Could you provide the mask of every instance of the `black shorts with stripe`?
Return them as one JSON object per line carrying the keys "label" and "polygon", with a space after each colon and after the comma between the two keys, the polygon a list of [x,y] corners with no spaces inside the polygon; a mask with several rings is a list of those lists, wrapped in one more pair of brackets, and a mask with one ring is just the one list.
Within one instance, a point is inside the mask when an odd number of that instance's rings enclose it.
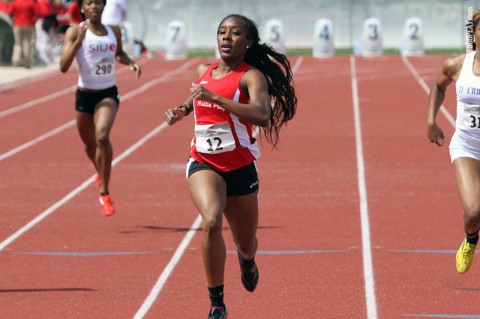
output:
{"label": "black shorts with stripe", "polygon": [[118,89],[115,85],[111,87],[103,90],[90,92],[88,91],[82,91],[78,89],[76,91],[75,107],[76,111],[84,113],[93,114],[98,103],[102,100],[106,98],[113,98],[116,102],[118,107],[120,102],[119,99]]}
{"label": "black shorts with stripe", "polygon": [[244,167],[228,172],[219,172],[208,165],[194,160],[195,159],[190,158],[187,167],[187,179],[196,172],[203,170],[210,170],[219,174],[225,181],[227,185],[227,196],[238,196],[247,195],[256,192],[259,188],[259,183],[257,170],[255,162],[252,163]]}

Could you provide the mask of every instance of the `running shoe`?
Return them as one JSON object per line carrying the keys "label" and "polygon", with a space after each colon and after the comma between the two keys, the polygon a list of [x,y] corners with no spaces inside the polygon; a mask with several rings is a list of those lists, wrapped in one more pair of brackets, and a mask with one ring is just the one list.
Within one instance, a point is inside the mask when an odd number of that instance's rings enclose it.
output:
{"label": "running shoe", "polygon": [[467,272],[469,269],[473,261],[474,253],[477,245],[475,244],[471,244],[467,242],[466,238],[465,238],[460,247],[456,255],[456,267],[458,272],[462,274]]}
{"label": "running shoe", "polygon": [[228,316],[228,312],[226,308],[222,307],[212,307],[209,313],[208,319],[226,319]]}
{"label": "running shoe", "polygon": [[115,212],[115,210],[112,199],[111,199],[110,195],[106,194],[107,195],[102,195],[99,197],[99,201],[102,207],[102,212],[104,216],[112,216]]}
{"label": "running shoe", "polygon": [[100,189],[102,184],[101,179],[99,175],[98,172],[97,172],[94,177],[94,180],[97,184]]}
{"label": "running shoe", "polygon": [[[254,291],[257,285],[259,278],[259,273],[258,268],[255,262],[254,262],[253,266],[249,268],[245,267],[240,263],[241,275],[241,280],[244,287],[247,291],[252,292]],[[237,251],[238,257],[240,262],[241,257],[239,252]]]}

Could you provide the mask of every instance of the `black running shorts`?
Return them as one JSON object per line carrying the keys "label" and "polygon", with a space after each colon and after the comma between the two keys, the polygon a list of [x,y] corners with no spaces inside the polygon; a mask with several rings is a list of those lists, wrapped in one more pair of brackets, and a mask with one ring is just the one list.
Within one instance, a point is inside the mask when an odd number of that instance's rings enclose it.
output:
{"label": "black running shorts", "polygon": [[98,103],[102,100],[106,98],[113,98],[116,102],[118,108],[119,102],[119,98],[118,89],[116,85],[111,87],[103,90],[91,92],[85,91],[80,91],[78,88],[76,92],[75,107],[76,111],[84,113],[93,114]]}
{"label": "black running shorts", "polygon": [[227,196],[238,196],[247,195],[256,192],[259,188],[259,181],[255,162],[252,163],[244,167],[228,172],[221,172],[217,171],[208,165],[194,160],[195,159],[190,158],[187,165],[187,178],[188,178],[197,171],[208,170],[218,173],[225,181],[227,185]]}

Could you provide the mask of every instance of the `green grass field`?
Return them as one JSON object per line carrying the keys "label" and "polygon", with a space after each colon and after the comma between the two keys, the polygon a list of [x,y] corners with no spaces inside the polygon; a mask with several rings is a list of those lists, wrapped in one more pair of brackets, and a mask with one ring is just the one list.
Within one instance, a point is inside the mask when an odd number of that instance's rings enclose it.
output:
{"label": "green grass field", "polygon": [[[435,48],[433,49],[426,49],[424,54],[445,54],[464,53],[466,48]],[[190,57],[203,57],[214,56],[215,54],[214,49],[192,49],[188,52]],[[311,55],[312,53],[311,47],[307,49],[291,49],[287,50],[287,55],[291,56],[300,55]],[[337,48],[335,55],[348,55],[353,54],[353,49],[349,48]],[[400,54],[400,50],[395,48],[385,48],[384,53],[386,55],[391,55]]]}

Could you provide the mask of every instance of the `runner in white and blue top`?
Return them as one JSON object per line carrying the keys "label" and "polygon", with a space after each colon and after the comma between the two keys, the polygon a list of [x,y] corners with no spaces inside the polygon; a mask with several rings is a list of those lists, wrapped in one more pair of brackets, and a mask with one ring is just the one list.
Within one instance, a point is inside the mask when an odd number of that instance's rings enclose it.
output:
{"label": "runner in white and blue top", "polygon": [[450,144],[450,152],[452,161],[459,157],[465,156],[480,160],[480,77],[474,74],[473,69],[476,52],[474,51],[467,54],[464,60],[459,77],[456,82],[457,104],[456,130],[454,135]]}
{"label": "runner in white and blue top", "polygon": [[472,263],[479,237],[478,233],[480,228],[480,49],[474,45],[480,41],[480,9],[473,14],[472,20],[467,24],[468,39],[473,39],[473,51],[465,54],[451,56],[445,61],[439,74],[430,91],[427,124],[427,134],[430,141],[440,146],[444,145],[445,141],[444,133],[436,122],[438,112],[444,100],[447,87],[452,83],[456,82],[457,105],[457,114],[455,132],[449,146],[452,165],[454,170],[456,184],[463,210],[463,224],[466,235],[456,254],[456,264],[457,272],[462,274],[468,271]]}
{"label": "runner in white and blue top", "polygon": [[87,30],[82,45],[78,50],[75,57],[79,73],[78,86],[81,88],[93,89],[98,90],[109,88],[115,85],[115,57],[117,46],[117,40],[110,26],[104,25],[107,32],[107,35],[98,36],[88,29]]}
{"label": "runner in white and blue top", "polygon": [[137,79],[141,74],[141,69],[123,50],[121,39],[121,32],[118,26],[109,26],[101,24],[101,17],[105,4],[105,0],[78,0],[79,6],[87,19],[78,25],[71,25],[66,31],[60,62],[60,71],[66,73],[75,59],[78,67],[79,77],[75,103],[77,127],[87,155],[94,165],[96,172],[95,179],[100,189],[100,195],[99,200],[102,207],[103,216],[110,216],[116,213],[108,189],[111,171],[112,153],[112,147],[109,136],[119,105],[118,89],[115,83],[115,62],[127,65],[135,72]]}

